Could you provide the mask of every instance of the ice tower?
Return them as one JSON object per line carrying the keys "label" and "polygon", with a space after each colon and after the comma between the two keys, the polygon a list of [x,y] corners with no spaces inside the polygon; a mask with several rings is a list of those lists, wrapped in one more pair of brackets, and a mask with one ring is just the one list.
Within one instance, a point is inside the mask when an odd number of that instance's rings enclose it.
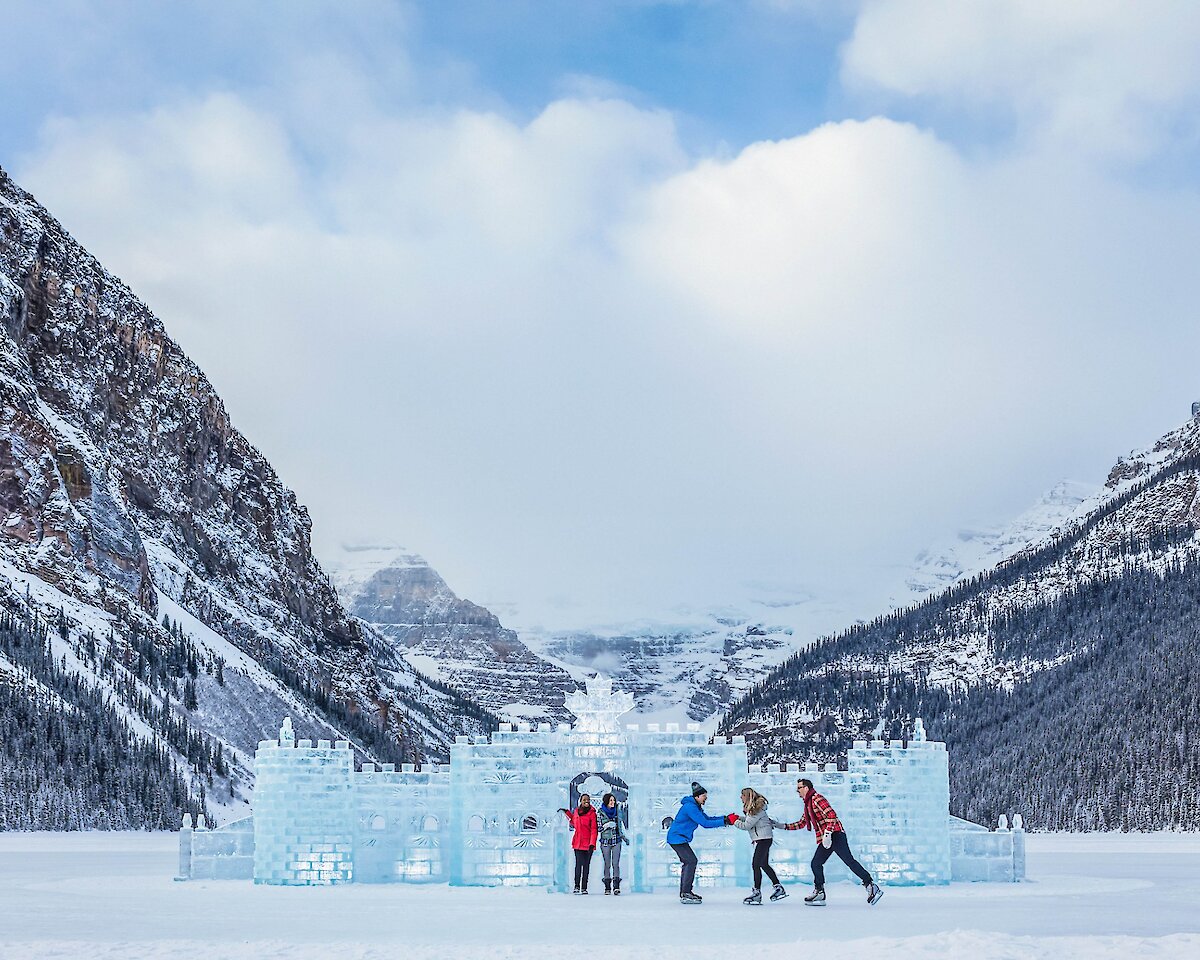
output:
{"label": "ice tower", "polygon": [[[738,810],[740,788],[750,786],[767,796],[776,820],[799,820],[802,810],[795,792],[797,778],[806,775],[837,809],[857,855],[882,883],[941,884],[953,878],[1019,880],[1024,876],[1024,834],[1018,823],[994,832],[950,818],[946,745],[928,740],[918,719],[909,741],[859,741],[848,753],[846,770],[812,764],[749,769],[744,738],[711,738],[696,724],[622,725],[621,720],[634,706],[633,697],[599,675],[565,700],[575,725],[504,724],[490,737],[456,738],[448,765],[354,765],[354,753],[347,742],[296,740],[290,719],[285,719],[278,740],[259,744],[253,818],[216,831],[181,830],[180,877],[244,875],[249,869],[251,828],[255,882],[310,885],[352,882],[448,882],[455,885],[536,886],[567,891],[571,860],[569,827],[559,808],[575,806],[581,793],[615,794],[632,843],[623,858],[624,888],[635,892],[676,889],[679,866],[664,837],[693,779],[709,787],[708,812],[719,815]],[[750,875],[750,842],[742,830],[718,829],[696,831],[699,886],[742,886]],[[808,880],[815,839],[809,832],[779,833],[771,857],[784,882]],[[831,882],[847,875],[836,857],[827,865]]]}

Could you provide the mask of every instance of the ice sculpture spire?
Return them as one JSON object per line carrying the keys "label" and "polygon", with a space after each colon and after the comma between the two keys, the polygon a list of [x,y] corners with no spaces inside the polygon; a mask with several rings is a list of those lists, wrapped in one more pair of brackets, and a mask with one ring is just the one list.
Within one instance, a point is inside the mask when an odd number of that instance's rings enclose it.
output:
{"label": "ice sculpture spire", "polygon": [[634,697],[627,692],[613,691],[611,679],[598,674],[586,682],[586,692],[577,690],[565,698],[565,705],[577,718],[576,730],[589,733],[609,733],[619,731],[618,718],[634,708]]}
{"label": "ice sculpture spire", "polygon": [[279,741],[282,746],[291,747],[295,745],[295,736],[290,716],[286,716],[280,729],[279,734]]}
{"label": "ice sculpture spire", "polygon": [[914,720],[912,739],[913,742],[925,742],[927,738],[923,720],[919,717]]}

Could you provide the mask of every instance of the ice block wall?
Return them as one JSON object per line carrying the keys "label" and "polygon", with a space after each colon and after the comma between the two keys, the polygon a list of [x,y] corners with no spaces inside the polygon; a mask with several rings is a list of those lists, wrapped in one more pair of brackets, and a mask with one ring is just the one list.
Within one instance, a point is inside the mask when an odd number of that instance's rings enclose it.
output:
{"label": "ice block wall", "polygon": [[[259,744],[253,829],[253,875],[256,883],[327,884],[346,882],[446,882],[458,885],[520,885],[569,890],[573,859],[570,828],[558,808],[573,806],[584,791],[597,802],[610,789],[626,810],[629,844],[621,857],[624,891],[675,890],[681,868],[665,837],[681,801],[696,780],[708,787],[707,813],[714,818],[741,811],[740,790],[747,785],[768,797],[772,818],[782,822],[801,820],[804,808],[796,793],[797,778],[806,775],[836,808],[856,857],[884,884],[939,884],[954,879],[1018,880],[1024,877],[1024,832],[1016,825],[993,832],[949,818],[948,768],[945,744],[928,742],[919,720],[909,741],[860,741],[848,752],[847,767],[787,764],[768,770],[749,770],[744,738],[710,740],[695,723],[618,727],[615,718],[632,707],[632,698],[597,678],[567,703],[581,720],[576,726],[504,725],[491,737],[457,738],[449,766],[378,766],[368,761],[357,774],[349,743],[297,741],[287,720],[277,740]],[[746,886],[750,877],[751,846],[747,833],[728,827],[698,828],[692,844],[699,857],[698,887]],[[180,877],[245,875],[249,854],[249,822],[215,840],[207,831],[180,831]],[[784,882],[809,881],[816,836],[810,831],[778,831],[771,859]],[[829,881],[850,878],[838,857],[826,865]],[[600,879],[600,857],[595,857],[592,878]]]}
{"label": "ice block wall", "polygon": [[[803,806],[795,791],[797,780],[803,776],[813,781],[815,789],[830,801],[846,829],[852,852],[879,882],[895,885],[940,884],[951,880],[948,770],[945,744],[927,741],[921,720],[917,720],[907,746],[900,741],[857,741],[847,755],[847,771],[838,771],[833,764],[786,765],[773,771],[751,774],[751,784],[771,801],[770,811],[777,821],[798,821],[803,815]],[[815,833],[806,831],[777,832],[771,855],[781,878],[811,881],[809,862],[815,850]],[[826,873],[829,881],[851,878],[836,855],[827,862]]]}
{"label": "ice block wall", "polygon": [[353,880],[354,810],[353,755],[348,742],[294,740],[290,719],[286,719],[278,741],[260,741],[256,756],[254,881],[258,883],[289,885],[323,885]]}
{"label": "ice block wall", "polygon": [[908,745],[895,741],[856,742],[846,757],[849,771],[866,774],[866,788],[857,792],[851,787],[851,814],[861,825],[860,851],[872,864],[871,869],[879,882],[897,885],[949,883],[951,876],[949,832],[949,783],[946,744],[927,741],[922,721],[917,719]]}
{"label": "ice block wall", "polygon": [[562,850],[565,820],[556,808],[568,806],[566,757],[570,751],[564,727],[556,732],[545,724],[535,730],[527,724],[505,724],[491,737],[458,737],[451,748],[449,783],[449,815],[454,827],[447,837],[448,877],[453,885],[553,886],[563,863],[570,857],[569,838]]}
{"label": "ice block wall", "polygon": [[993,832],[982,826],[956,817],[950,818],[951,871],[954,881],[989,882],[1019,882],[1025,880],[1025,835],[1021,816],[1016,815],[1010,828],[1007,816],[1001,816],[997,829]]}
{"label": "ice block wall", "polygon": [[[681,730],[679,724],[648,724],[644,730],[634,725],[627,729],[630,753],[629,776],[631,799],[631,827],[635,839],[630,851],[636,890],[678,890],[680,863],[665,837],[682,798],[691,794],[691,781],[698,781],[710,790],[704,812],[717,817],[741,810],[740,791],[747,783],[747,757],[744,738],[718,739],[713,744],[695,723]],[[731,827],[696,830],[692,846],[699,859],[696,888],[745,886],[750,873],[751,848],[747,833]]]}
{"label": "ice block wall", "polygon": [[356,882],[443,882],[448,879],[447,846],[452,833],[450,826],[450,768],[444,765],[426,764],[419,767],[405,763],[397,770],[393,764],[376,765],[367,761],[354,777],[354,811],[353,877]]}
{"label": "ice block wall", "polygon": [[224,825],[216,829],[208,829],[203,815],[198,816],[194,830],[191,815],[185,815],[179,832],[180,864],[176,879],[184,880],[197,879],[252,879],[254,872],[254,854],[255,848],[253,818],[249,817]]}

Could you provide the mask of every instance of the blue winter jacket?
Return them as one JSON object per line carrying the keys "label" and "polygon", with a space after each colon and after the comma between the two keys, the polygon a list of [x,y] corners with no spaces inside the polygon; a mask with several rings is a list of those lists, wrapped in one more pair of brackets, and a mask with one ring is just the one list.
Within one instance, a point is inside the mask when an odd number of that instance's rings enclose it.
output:
{"label": "blue winter jacket", "polygon": [[697,826],[708,828],[722,827],[727,824],[723,817],[712,817],[705,814],[696,799],[691,796],[686,796],[681,799],[681,805],[667,833],[667,844],[691,843]]}

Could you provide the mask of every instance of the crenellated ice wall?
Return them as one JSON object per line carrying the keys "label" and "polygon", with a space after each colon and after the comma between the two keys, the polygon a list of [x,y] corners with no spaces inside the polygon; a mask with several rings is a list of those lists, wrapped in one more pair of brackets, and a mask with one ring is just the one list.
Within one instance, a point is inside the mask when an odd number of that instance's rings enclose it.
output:
{"label": "crenellated ice wall", "polygon": [[[1024,878],[1024,833],[1019,824],[992,832],[949,816],[948,763],[944,744],[928,741],[919,720],[909,741],[856,742],[847,757],[847,769],[787,764],[769,770],[748,768],[744,738],[712,740],[695,725],[618,726],[615,719],[632,705],[632,698],[598,678],[567,701],[580,723],[555,727],[505,724],[490,737],[457,738],[448,765],[364,765],[356,773],[349,743],[296,741],[288,719],[277,740],[259,744],[253,818],[220,831],[181,830],[180,878],[246,876],[252,855],[254,882],[287,885],[410,882],[569,888],[571,834],[559,808],[576,805],[580,793],[616,793],[631,842],[622,859],[624,890],[636,891],[676,889],[680,865],[665,839],[671,820],[694,779],[709,788],[707,811],[716,817],[740,809],[739,790],[749,785],[769,798],[772,817],[787,823],[803,815],[795,781],[806,775],[836,808],[855,853],[881,883],[897,885],[937,884],[956,879],[1011,881]],[[744,886],[749,879],[751,846],[743,830],[720,828],[696,831],[699,886]],[[816,837],[809,831],[777,831],[771,859],[784,882],[808,881]],[[835,856],[826,867],[831,881],[850,876]]]}

